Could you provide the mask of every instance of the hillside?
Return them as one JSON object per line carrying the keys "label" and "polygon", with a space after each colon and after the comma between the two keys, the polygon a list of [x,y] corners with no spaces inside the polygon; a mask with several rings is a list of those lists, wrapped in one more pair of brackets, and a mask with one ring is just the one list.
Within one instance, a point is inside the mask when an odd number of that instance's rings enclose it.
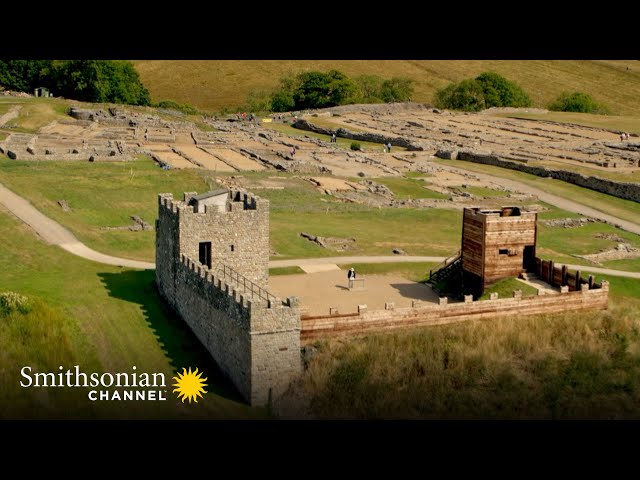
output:
{"label": "hillside", "polygon": [[531,97],[536,107],[544,107],[562,92],[579,90],[592,95],[595,100],[608,106],[614,115],[640,115],[640,60],[604,60],[527,60],[523,61],[503,60],[344,60],[283,61],[275,60],[140,60],[133,62],[145,86],[149,89],[153,101],[169,99],[182,103],[188,103],[209,111],[218,111],[225,107],[233,109],[244,104],[249,92],[271,90],[277,87],[281,77],[289,73],[295,74],[307,70],[325,71],[334,68],[352,77],[364,74],[377,75],[383,78],[398,76],[412,78],[415,82],[414,101],[431,103],[434,91],[450,83],[477,76],[481,72],[492,70],[520,84]]}

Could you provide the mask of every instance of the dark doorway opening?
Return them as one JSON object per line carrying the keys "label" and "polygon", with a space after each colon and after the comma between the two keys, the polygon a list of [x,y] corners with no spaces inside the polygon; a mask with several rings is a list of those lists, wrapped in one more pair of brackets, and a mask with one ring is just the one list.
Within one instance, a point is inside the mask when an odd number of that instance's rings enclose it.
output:
{"label": "dark doorway opening", "polygon": [[526,271],[531,271],[535,270],[535,245],[524,246],[523,255],[523,269]]}
{"label": "dark doorway opening", "polygon": [[201,264],[206,265],[210,270],[211,266],[211,242],[199,242],[199,260]]}

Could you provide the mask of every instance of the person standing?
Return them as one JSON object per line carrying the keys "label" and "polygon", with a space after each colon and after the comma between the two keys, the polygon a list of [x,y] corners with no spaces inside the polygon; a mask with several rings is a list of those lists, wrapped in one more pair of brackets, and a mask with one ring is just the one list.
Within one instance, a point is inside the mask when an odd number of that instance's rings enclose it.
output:
{"label": "person standing", "polygon": [[348,281],[348,285],[349,289],[353,288],[354,281],[356,277],[356,274],[354,268],[352,268],[354,267],[350,268],[347,275]]}

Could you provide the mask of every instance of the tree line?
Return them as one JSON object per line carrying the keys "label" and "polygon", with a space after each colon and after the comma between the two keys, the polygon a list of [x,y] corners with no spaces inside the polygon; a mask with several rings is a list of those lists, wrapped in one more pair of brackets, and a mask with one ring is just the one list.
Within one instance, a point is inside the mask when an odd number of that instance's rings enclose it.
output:
{"label": "tree line", "polygon": [[[434,105],[439,108],[474,112],[494,107],[532,107],[532,102],[528,94],[517,84],[494,72],[485,72],[473,79],[465,79],[458,83],[453,83],[435,92]],[[547,106],[548,110],[557,111],[606,114],[610,112],[606,106],[599,104],[588,94],[581,92],[564,92]]]}
{"label": "tree line", "polygon": [[6,89],[32,93],[36,88],[43,87],[48,88],[54,95],[81,101],[100,103],[106,102],[139,105],[150,105],[150,94],[140,80],[139,76],[132,63],[128,61],[104,60],[0,60],[0,85]]}
{"label": "tree line", "polygon": [[[149,92],[143,84],[133,64],[128,61],[106,60],[0,60],[0,86],[6,89],[32,93],[37,88],[46,87],[56,96],[94,103],[118,103],[136,105],[152,105]],[[362,75],[352,78],[337,70],[331,70],[327,72],[310,71],[287,75],[281,78],[278,87],[272,91],[254,91],[248,95],[246,109],[253,111],[283,112],[332,107],[346,104],[406,102],[411,100],[414,90],[414,79],[402,77],[382,78],[375,75]],[[528,94],[518,85],[494,72],[485,72],[474,78],[451,84],[435,92],[434,105],[439,108],[467,111],[478,111],[493,107],[531,107],[532,102]],[[590,95],[580,92],[564,92],[547,106],[550,110],[592,113],[609,113],[609,108],[596,102]],[[199,113],[197,109],[187,104],[182,105],[172,101],[165,101],[154,105],[179,110],[189,114]]]}
{"label": "tree line", "polygon": [[413,80],[402,77],[394,77],[386,79],[373,75],[362,75],[352,79],[345,74],[337,70],[331,70],[327,72],[310,71],[286,75],[280,79],[279,87],[272,91],[255,91],[249,94],[247,101],[247,108],[252,111],[263,111],[282,112],[332,107],[346,104],[365,103],[384,103],[409,101],[414,91]]}

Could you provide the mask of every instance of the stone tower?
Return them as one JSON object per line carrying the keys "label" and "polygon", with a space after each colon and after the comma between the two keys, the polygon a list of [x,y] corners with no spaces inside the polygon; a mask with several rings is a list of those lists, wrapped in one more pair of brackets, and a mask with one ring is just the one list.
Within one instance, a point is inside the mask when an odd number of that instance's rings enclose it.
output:
{"label": "stone tower", "polygon": [[247,401],[253,405],[265,405],[273,396],[281,394],[301,371],[300,344],[300,314],[296,297],[287,298],[284,302],[268,292],[269,226],[269,201],[245,192],[225,189],[208,192],[204,194],[184,193],[184,201],[174,201],[171,194],[159,194],[159,207],[156,225],[156,283],[161,294],[189,326],[210,353],[222,371],[227,375]]}

